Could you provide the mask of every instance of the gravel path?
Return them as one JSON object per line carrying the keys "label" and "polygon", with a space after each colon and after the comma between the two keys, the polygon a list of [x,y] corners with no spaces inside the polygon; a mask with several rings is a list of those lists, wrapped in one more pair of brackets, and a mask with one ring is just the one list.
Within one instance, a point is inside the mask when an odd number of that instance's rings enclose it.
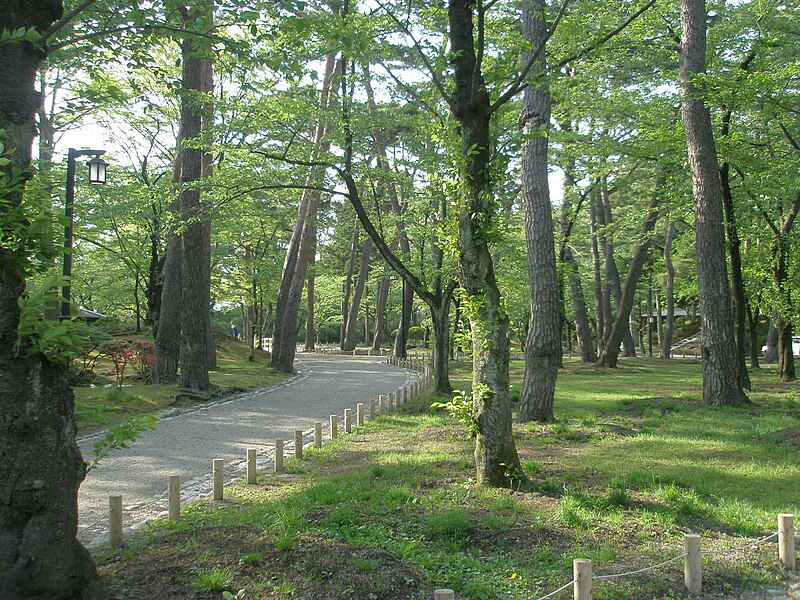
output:
{"label": "gravel path", "polygon": [[[322,421],[325,428],[331,414],[342,415],[345,408],[352,408],[354,417],[356,404],[391,392],[415,379],[417,374],[385,364],[382,358],[302,356],[296,364],[299,372],[293,379],[268,389],[252,392],[173,416],[163,417],[156,430],[144,432],[130,448],[115,451],[90,472],[80,488],[78,504],[80,519],[79,539],[90,546],[107,540],[108,495],[123,495],[125,527],[136,527],[167,510],[166,489],[168,475],[180,475],[182,503],[209,495],[211,489],[211,465],[214,458],[224,458],[226,482],[244,473],[246,448],[258,448],[258,470],[271,468],[275,439],[282,438],[293,443],[295,429],[312,430],[315,422]],[[90,455],[92,444],[99,436],[78,440],[85,457]]]}

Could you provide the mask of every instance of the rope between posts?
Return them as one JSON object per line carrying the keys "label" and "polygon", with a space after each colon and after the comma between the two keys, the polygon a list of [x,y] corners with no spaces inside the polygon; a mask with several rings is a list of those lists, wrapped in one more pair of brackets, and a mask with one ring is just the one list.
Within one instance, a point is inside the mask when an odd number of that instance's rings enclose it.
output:
{"label": "rope between posts", "polygon": [[737,552],[743,549],[750,547],[754,547],[767,542],[778,536],[778,531],[769,535],[754,541],[746,543],[731,549],[724,550],[708,551],[702,553],[705,555],[712,555],[727,554]]}
{"label": "rope between posts", "polygon": [[[630,571],[620,573],[604,575],[593,575],[591,580],[607,580],[629,576],[651,571],[681,560],[685,558],[688,554],[684,553],[680,555],[654,565]],[[703,552],[703,555],[714,555],[734,553],[746,548],[760,545],[778,537],[778,531],[769,535],[751,542],[746,543],[730,549]],[[561,587],[536,600],[545,600],[552,597],[568,588],[575,580],[573,580]]]}
{"label": "rope between posts", "polygon": [[621,573],[605,575],[593,576],[592,579],[597,580],[612,579],[637,574],[654,570],[661,567],[683,559],[688,555],[685,553],[678,556],[654,565],[631,571]]}
{"label": "rope between posts", "polygon": [[539,598],[536,600],[545,600],[554,596],[574,584],[575,580],[573,579],[563,586],[551,592],[546,595]]}
{"label": "rope between posts", "polygon": [[79,529],[84,530],[90,529],[96,526],[110,514],[111,510],[109,509],[93,521],[87,524],[79,526]]}

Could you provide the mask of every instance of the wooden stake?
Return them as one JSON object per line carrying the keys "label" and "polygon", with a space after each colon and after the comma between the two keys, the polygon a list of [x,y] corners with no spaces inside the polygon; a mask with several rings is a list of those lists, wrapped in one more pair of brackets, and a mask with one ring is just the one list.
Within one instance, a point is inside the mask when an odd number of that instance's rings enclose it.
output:
{"label": "wooden stake", "polygon": [[338,415],[331,415],[329,420],[330,424],[330,439],[333,440],[338,437]]}
{"label": "wooden stake", "polygon": [[356,410],[356,422],[359,427],[364,424],[364,403],[358,403]]}
{"label": "wooden stake", "polygon": [[379,396],[378,403],[378,411],[380,415],[386,414],[387,410],[386,403],[386,397],[383,393]]}
{"label": "wooden stake", "polygon": [[434,591],[434,600],[454,600],[455,596],[454,591],[450,589],[438,589]]}
{"label": "wooden stake", "polygon": [[168,517],[170,521],[180,521],[180,475],[172,475],[168,477]]}
{"label": "wooden stake", "polygon": [[109,496],[109,543],[111,547],[118,547],[122,545],[122,519],[123,515],[122,498],[120,494],[113,496]]}
{"label": "wooden stake", "polygon": [[283,470],[284,454],[284,439],[276,439],[275,442],[274,468],[274,472],[278,473]]}
{"label": "wooden stake", "polygon": [[352,410],[348,408],[344,410],[344,429],[345,433],[351,433],[352,429]]}
{"label": "wooden stake", "polygon": [[778,535],[779,557],[781,563],[786,570],[794,571],[796,568],[796,562],[795,533],[794,528],[793,515],[789,514],[780,514],[778,517]]}
{"label": "wooden stake", "polygon": [[256,484],[256,457],[257,449],[253,448],[248,448],[246,452],[246,461],[247,483],[250,484]]}
{"label": "wooden stake", "polygon": [[370,421],[375,419],[376,411],[376,402],[375,398],[370,398],[369,401],[369,417]]}
{"label": "wooden stake", "polygon": [[315,422],[314,435],[314,445],[317,449],[322,447],[322,422]]}
{"label": "wooden stake", "polygon": [[224,465],[224,459],[213,459],[212,464],[213,494],[213,499],[216,501],[223,499],[223,487]]}
{"label": "wooden stake", "polygon": [[295,436],[295,457],[298,461],[303,459],[303,430],[295,430],[294,434]]}
{"label": "wooden stake", "polygon": [[685,534],[684,539],[685,554],[686,552],[684,573],[685,575],[685,585],[688,591],[692,594],[700,594],[702,589],[701,558],[701,537],[698,535]]}
{"label": "wooden stake", "polygon": [[574,583],[574,600],[591,600],[592,596],[592,562],[588,559],[574,559],[573,563]]}

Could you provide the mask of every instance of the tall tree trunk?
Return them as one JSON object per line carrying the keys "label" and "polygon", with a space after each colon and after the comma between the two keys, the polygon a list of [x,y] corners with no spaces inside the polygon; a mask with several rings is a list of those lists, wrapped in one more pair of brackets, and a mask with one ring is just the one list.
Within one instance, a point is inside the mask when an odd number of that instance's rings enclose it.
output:
{"label": "tall tree trunk", "polygon": [[[379,282],[376,288],[376,306],[375,329],[372,345],[372,351],[377,352],[381,350],[381,346],[389,288],[390,281],[388,276],[384,276]],[[388,274],[388,268],[383,273]]]}
{"label": "tall tree trunk", "polygon": [[[26,272],[31,272],[30,255],[36,228],[24,218],[21,204],[31,161],[38,96],[34,87],[38,67],[45,56],[45,44],[5,40],[0,46],[0,123],[9,164],[0,166],[0,172],[8,184],[0,190],[0,214],[6,231],[14,231],[15,236],[5,234],[0,250],[0,423],[0,453],[5,469],[0,495],[0,598],[40,600],[102,600],[109,596],[100,583],[91,557],[77,540],[77,491],[87,469],[75,441],[74,397],[67,383],[67,366],[32,350],[27,339],[17,339],[20,316],[19,298],[24,293]],[[0,14],[0,31],[5,33],[27,28],[43,32],[62,16],[63,8],[60,1],[8,0]]]}
{"label": "tall tree trunk", "polygon": [[[181,329],[182,273],[182,246],[181,235],[176,230],[175,226],[171,225],[167,233],[167,244],[163,275],[163,281],[159,317],[156,329],[157,335],[155,340],[154,361],[150,376],[152,383],[169,384],[177,382],[178,362],[180,349]],[[172,182],[177,184],[181,181],[182,159],[182,134],[179,133],[176,154],[173,160]],[[173,223],[181,222],[180,200],[176,197],[166,209],[173,215]]]}
{"label": "tall tree trunk", "polygon": [[694,80],[705,73],[706,33],[706,14],[704,0],[681,0],[681,22],[683,33],[680,49],[681,110],[687,141],[688,156],[692,172],[696,233],[696,250],[698,269],[698,287],[701,317],[703,362],[703,396],[707,403],[720,406],[727,405],[736,406],[750,403],[740,384],[739,365],[734,336],[725,255],[725,243],[722,222],[722,189],[716,162],[717,154],[712,132],[710,114],[703,100],[702,88]]}
{"label": "tall tree trunk", "polygon": [[[316,215],[321,195],[319,190],[305,189],[301,196],[297,219],[290,242],[287,248],[275,312],[271,366],[275,369],[284,372],[292,372],[296,350],[297,336],[297,318],[302,291],[305,280],[312,241],[316,238]],[[328,135],[330,130],[329,115],[336,93],[336,74],[341,65],[332,53],[328,55],[320,100],[320,116],[314,134],[314,148],[312,152],[312,160],[329,149],[331,141]],[[324,170],[316,167],[309,169],[306,179],[309,186],[319,186],[324,177]]]}
{"label": "tall tree trunk", "polygon": [[593,289],[595,313],[597,349],[598,353],[604,346],[604,340],[607,339],[606,324],[606,305],[604,301],[605,297],[603,291],[601,268],[601,263],[598,238],[599,234],[597,227],[598,224],[596,203],[597,191],[590,192],[589,213],[589,220],[591,240],[591,248],[593,279]]}
{"label": "tall tree trunk", "polygon": [[674,222],[670,222],[667,228],[663,255],[664,259],[666,274],[665,297],[666,295],[666,313],[664,327],[663,343],[660,349],[660,357],[663,359],[670,359],[672,346],[674,326],[674,284],[675,270],[672,261],[672,244],[676,234],[676,230]]}
{"label": "tall tree trunk", "polygon": [[160,317],[163,286],[163,274],[165,258],[160,255],[161,247],[161,218],[154,202],[152,206],[153,218],[151,223],[150,244],[150,258],[146,291],[147,313],[146,323],[152,328],[153,337],[157,338],[158,321]]}
{"label": "tall tree trunk", "polygon": [[[610,336],[614,321],[611,299],[613,296],[617,314],[622,300],[622,291],[621,280],[614,254],[614,243],[612,237],[604,234],[603,238],[604,258],[606,285],[605,301],[606,305],[606,327]],[[601,179],[600,197],[601,203],[601,211],[603,215],[603,223],[607,228],[613,224],[613,220],[610,196],[612,192],[609,190],[604,175]],[[635,356],[635,346],[630,331],[629,324],[626,324],[627,330],[623,337],[622,342],[624,351],[623,355],[627,357]]]}
{"label": "tall tree trunk", "polygon": [[[562,274],[567,280],[575,321],[578,349],[582,362],[595,362],[597,358],[596,349],[593,343],[585,298],[578,265],[573,255],[570,243],[571,232],[577,215],[572,214],[574,210],[570,192],[575,186],[575,180],[571,174],[574,169],[574,164],[568,166],[565,170],[564,197],[561,208],[560,217],[561,239],[560,243],[559,258],[562,265]],[[594,249],[596,249],[596,240],[593,236]]]}
{"label": "tall tree trunk", "polygon": [[746,309],[748,320],[748,331],[750,339],[750,368],[755,369],[760,369],[759,356],[760,347],[758,343],[758,327],[759,311],[756,305],[755,312],[748,301]]}
{"label": "tall tree trunk", "polygon": [[345,335],[342,347],[343,351],[353,351],[356,347],[358,330],[359,328],[359,316],[361,301],[369,271],[370,262],[374,248],[374,244],[368,236],[363,245],[362,250],[357,277],[353,290],[353,294],[348,313],[348,317],[346,322]]}
{"label": "tall tree trunk", "polygon": [[309,258],[309,270],[307,278],[307,298],[306,327],[304,349],[305,353],[314,351],[316,343],[315,314],[315,273],[316,251],[316,224]]}
{"label": "tall tree trunk", "polygon": [[[217,367],[216,344],[212,327],[211,268],[212,243],[211,238],[212,228],[210,202],[201,202],[207,217],[202,221],[202,291],[203,301],[206,306],[206,314],[204,327],[206,363],[207,369],[214,371]],[[201,157],[201,178],[205,183],[203,187],[204,191],[210,191],[210,185],[209,181],[213,174],[213,155],[208,149],[213,143],[212,137],[214,126],[214,100],[213,60],[207,56],[201,59],[200,87],[204,100],[201,112],[201,132],[204,142],[204,147]],[[213,28],[214,8],[214,0],[203,0],[202,5],[206,22],[206,30],[210,32]]]}
{"label": "tall tree trunk", "polygon": [[[211,388],[208,372],[209,299],[206,294],[206,280],[209,272],[205,265],[208,254],[206,223],[207,217],[201,203],[199,183],[202,175],[203,150],[193,145],[201,136],[203,102],[197,98],[197,92],[202,92],[203,80],[200,50],[195,36],[187,36],[182,42],[183,72],[182,76],[181,127],[184,145],[180,153],[182,163],[180,180],[182,185],[179,201],[182,219],[186,225],[181,238],[181,271],[182,297],[180,305],[181,316],[180,375],[181,385],[184,389],[207,391]],[[199,18],[203,9],[199,8],[188,17],[192,22]]]}
{"label": "tall tree trunk", "polygon": [[492,485],[510,485],[509,472],[522,473],[517,451],[512,436],[512,417],[509,393],[509,365],[508,318],[497,283],[489,243],[491,223],[496,213],[489,173],[491,147],[490,126],[491,114],[489,97],[476,55],[473,18],[475,3],[470,0],[450,0],[448,8],[449,28],[455,84],[452,106],[453,115],[460,126],[459,176],[462,199],[458,217],[459,237],[458,245],[460,278],[466,297],[466,307],[472,330],[473,356],[473,376],[472,393],[477,431],[475,453],[477,483]]}
{"label": "tall tree trunk", "polygon": [[358,251],[359,231],[358,223],[354,223],[353,232],[350,247],[350,253],[348,261],[348,266],[343,286],[343,290],[341,306],[341,312],[342,320],[340,328],[340,349],[344,350],[345,339],[350,310],[350,304],[353,285],[353,279],[355,271],[356,256]]}
{"label": "tall tree trunk", "polygon": [[633,255],[630,261],[624,289],[610,336],[598,360],[597,365],[608,367],[616,367],[621,343],[626,334],[630,335],[629,322],[638,283],[651,243],[650,235],[654,229],[658,214],[657,208],[661,190],[667,177],[660,175],[656,182],[656,188],[647,209],[647,215],[642,226],[643,240],[635,247]]}
{"label": "tall tree trunk", "polygon": [[[722,199],[730,260],[731,288],[735,326],[734,330],[737,355],[739,362],[740,385],[747,390],[752,389],[746,362],[746,307],[747,301],[744,287],[739,235],[735,215],[732,191],[730,185],[730,168],[727,162],[720,164],[719,170],[722,194]],[[723,124],[723,136],[727,135],[727,126]],[[727,116],[729,121],[731,116],[728,112]]]}
{"label": "tall tree trunk", "polygon": [[[524,138],[522,149],[522,190],[530,283],[531,323],[526,340],[525,357],[525,370],[518,409],[517,420],[524,422],[529,421],[548,422],[554,420],[553,405],[555,386],[561,358],[559,281],[556,264],[552,214],[548,181],[548,136],[543,134],[549,129],[551,100],[549,89],[545,81],[547,66],[542,51],[534,76],[538,75],[541,80],[525,89],[520,123]],[[523,5],[523,37],[535,49],[547,40],[544,0],[527,0]]]}
{"label": "tall tree trunk", "polygon": [[778,331],[776,324],[778,319],[777,315],[774,311],[769,321],[765,345],[766,345],[766,349],[764,357],[764,361],[768,364],[777,362],[778,358]]}
{"label": "tall tree trunk", "polygon": [[402,298],[400,320],[398,326],[398,330],[394,342],[393,355],[404,359],[407,355],[408,332],[411,325],[411,321],[414,293],[413,288],[408,285],[402,285],[401,298]]}

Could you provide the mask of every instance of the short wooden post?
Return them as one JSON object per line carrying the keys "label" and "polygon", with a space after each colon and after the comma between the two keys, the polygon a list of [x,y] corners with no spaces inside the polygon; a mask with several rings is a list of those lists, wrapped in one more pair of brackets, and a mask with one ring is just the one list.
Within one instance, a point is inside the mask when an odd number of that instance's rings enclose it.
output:
{"label": "short wooden post", "polygon": [[387,410],[386,401],[387,403],[386,397],[383,393],[379,396],[378,405],[378,411],[380,415],[386,414]]}
{"label": "short wooden post", "polygon": [[685,567],[684,571],[686,588],[692,594],[700,594],[702,589],[701,560],[701,536],[689,534],[685,534],[684,538],[685,558]]}
{"label": "short wooden post", "polygon": [[170,521],[180,521],[180,475],[172,475],[168,477],[168,517]]}
{"label": "short wooden post", "polygon": [[592,596],[592,561],[588,559],[574,559],[573,564],[574,592],[574,600],[591,600]]}
{"label": "short wooden post", "polygon": [[357,354],[357,350],[355,349],[354,348],[352,355],[355,357]]}
{"label": "short wooden post", "polygon": [[395,393],[391,392],[387,395],[388,399],[388,409],[389,411],[393,411],[397,408],[398,404]]}
{"label": "short wooden post", "polygon": [[277,473],[283,470],[284,452],[284,439],[276,439],[275,442],[274,467],[274,472]]}
{"label": "short wooden post", "polygon": [[359,427],[364,424],[364,403],[358,403],[356,409],[356,423]]}
{"label": "short wooden post", "polygon": [[294,453],[297,460],[303,460],[303,430],[295,430],[294,434],[295,438]]}
{"label": "short wooden post", "polygon": [[330,439],[333,440],[338,437],[338,415],[330,415],[329,421],[330,427]]}
{"label": "short wooden post", "polygon": [[438,589],[434,591],[434,600],[454,600],[455,596],[454,591],[450,589]]}
{"label": "short wooden post", "polygon": [[317,449],[322,447],[322,422],[315,422],[314,433],[314,445]]}
{"label": "short wooden post", "polygon": [[253,448],[248,448],[246,452],[246,460],[247,482],[249,484],[256,484],[256,457],[257,449]]}
{"label": "short wooden post", "polygon": [[794,571],[796,568],[795,535],[793,515],[789,514],[780,514],[778,517],[778,535],[779,557],[781,563],[786,570]]}
{"label": "short wooden post", "polygon": [[122,499],[121,495],[109,496],[109,543],[111,547],[119,547],[122,543],[122,518],[123,514]]}
{"label": "short wooden post", "polygon": [[212,466],[213,492],[213,497],[214,501],[223,499],[223,487],[224,465],[224,459],[213,459]]}
{"label": "short wooden post", "polygon": [[370,398],[369,401],[369,417],[370,421],[375,419],[376,411],[376,399],[374,398]]}
{"label": "short wooden post", "polygon": [[352,409],[348,408],[344,410],[344,429],[345,433],[351,433],[352,429]]}

